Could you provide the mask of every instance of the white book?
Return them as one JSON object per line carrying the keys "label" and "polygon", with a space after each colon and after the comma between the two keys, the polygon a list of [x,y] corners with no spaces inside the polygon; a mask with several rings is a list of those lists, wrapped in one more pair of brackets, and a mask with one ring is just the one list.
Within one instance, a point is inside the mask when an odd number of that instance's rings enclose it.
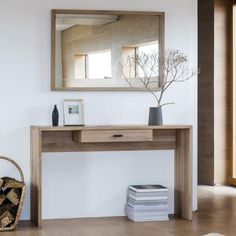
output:
{"label": "white book", "polygon": [[142,200],[135,200],[131,198],[128,198],[127,201],[129,203],[137,205],[146,205],[144,206],[153,205],[163,205],[168,204],[168,199],[166,200],[148,200],[150,201]]}
{"label": "white book", "polygon": [[166,191],[160,191],[144,192],[136,192],[133,190],[129,189],[128,192],[128,194],[132,194],[134,196],[138,196],[136,197],[143,196],[167,196],[168,194],[168,190]]}
{"label": "white book", "polygon": [[168,211],[167,209],[163,210],[149,211],[136,211],[132,208],[130,206],[126,205],[126,212],[130,214],[135,216],[136,217],[154,216],[168,215]]}
{"label": "white book", "polygon": [[129,189],[130,189],[136,192],[150,192],[163,191],[167,191],[169,190],[165,187],[161,185],[131,185],[130,187],[129,185]]}
{"label": "white book", "polygon": [[155,212],[149,212],[151,211],[147,212],[132,212],[132,211],[128,213],[136,217],[143,217],[143,218],[148,217],[152,217],[167,216],[168,214],[168,212],[167,211]]}
{"label": "white book", "polygon": [[151,211],[164,210],[168,210],[168,204],[158,205],[138,205],[132,204],[128,202],[127,205],[128,205],[133,208],[134,211]]}
{"label": "white book", "polygon": [[167,200],[168,198],[168,196],[143,196],[137,197],[139,196],[133,196],[132,194],[128,194],[128,197],[134,200],[140,200],[144,201],[145,199],[145,201],[149,200],[153,201],[158,200]]}
{"label": "white book", "polygon": [[146,217],[135,216],[131,214],[127,213],[127,217],[131,220],[135,221],[136,222],[152,221],[165,221],[169,220],[169,219],[168,215],[152,216],[144,216]]}

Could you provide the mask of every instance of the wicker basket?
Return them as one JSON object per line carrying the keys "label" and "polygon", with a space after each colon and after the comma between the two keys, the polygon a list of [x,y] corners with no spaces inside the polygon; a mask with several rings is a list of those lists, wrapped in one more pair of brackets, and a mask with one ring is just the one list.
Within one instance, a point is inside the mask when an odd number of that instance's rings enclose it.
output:
{"label": "wicker basket", "polygon": [[17,213],[16,214],[14,224],[13,222],[10,226],[2,228],[0,226],[0,232],[3,231],[11,231],[15,230],[18,224],[20,216],[21,210],[22,212],[23,203],[25,196],[26,188],[24,180],[24,176],[22,171],[19,165],[13,160],[8,157],[2,156],[0,156],[0,159],[8,161],[14,165],[17,169],[21,177],[21,182],[22,180],[23,185],[21,193],[20,201],[18,205]]}

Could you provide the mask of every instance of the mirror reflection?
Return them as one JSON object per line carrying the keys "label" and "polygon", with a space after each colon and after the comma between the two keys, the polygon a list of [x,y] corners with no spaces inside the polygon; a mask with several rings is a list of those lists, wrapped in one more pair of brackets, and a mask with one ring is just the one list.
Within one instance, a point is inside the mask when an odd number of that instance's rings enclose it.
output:
{"label": "mirror reflection", "polygon": [[[127,70],[130,68],[122,68],[121,65],[126,57],[143,53],[147,54],[153,51],[160,52],[163,50],[163,35],[161,35],[163,31],[161,23],[163,15],[159,13],[133,13],[111,12],[91,14],[91,10],[87,15],[85,12],[74,14],[56,12],[54,16],[55,31],[55,38],[53,46],[55,50],[52,66],[54,78],[51,83],[55,83],[52,87],[59,90],[64,88],[78,90],[83,88],[99,90],[106,89],[115,89],[122,90],[131,89],[136,90],[141,89],[140,81],[134,78],[139,66],[131,72]],[[122,74],[127,72],[134,82],[131,88]]]}

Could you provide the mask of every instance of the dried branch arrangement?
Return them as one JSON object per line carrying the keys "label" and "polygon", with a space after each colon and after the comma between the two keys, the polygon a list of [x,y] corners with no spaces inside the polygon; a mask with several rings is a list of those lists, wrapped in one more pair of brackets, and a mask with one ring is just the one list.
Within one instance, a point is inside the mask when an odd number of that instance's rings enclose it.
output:
{"label": "dried branch arrangement", "polygon": [[122,73],[124,77],[128,83],[130,87],[133,87],[134,80],[137,79],[140,81],[142,86],[153,95],[156,101],[157,108],[158,107],[174,103],[162,103],[163,96],[166,91],[173,83],[178,82],[183,82],[195,76],[199,72],[189,68],[189,62],[187,56],[178,50],[168,50],[162,55],[155,51],[149,54],[142,53],[135,55],[128,56],[122,63]]}

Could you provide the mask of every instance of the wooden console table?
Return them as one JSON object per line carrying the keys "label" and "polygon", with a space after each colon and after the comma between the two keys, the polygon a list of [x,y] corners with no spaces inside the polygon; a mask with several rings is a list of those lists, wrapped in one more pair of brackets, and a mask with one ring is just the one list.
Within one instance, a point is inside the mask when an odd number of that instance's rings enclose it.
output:
{"label": "wooden console table", "polygon": [[175,213],[188,220],[192,220],[192,127],[185,125],[161,126],[134,126],[128,125],[126,126],[72,126],[68,127],[34,126],[31,127],[31,219],[39,228],[42,224],[42,152],[70,152],[93,151],[148,150],[164,150],[175,149],[175,191],[174,195]]}

